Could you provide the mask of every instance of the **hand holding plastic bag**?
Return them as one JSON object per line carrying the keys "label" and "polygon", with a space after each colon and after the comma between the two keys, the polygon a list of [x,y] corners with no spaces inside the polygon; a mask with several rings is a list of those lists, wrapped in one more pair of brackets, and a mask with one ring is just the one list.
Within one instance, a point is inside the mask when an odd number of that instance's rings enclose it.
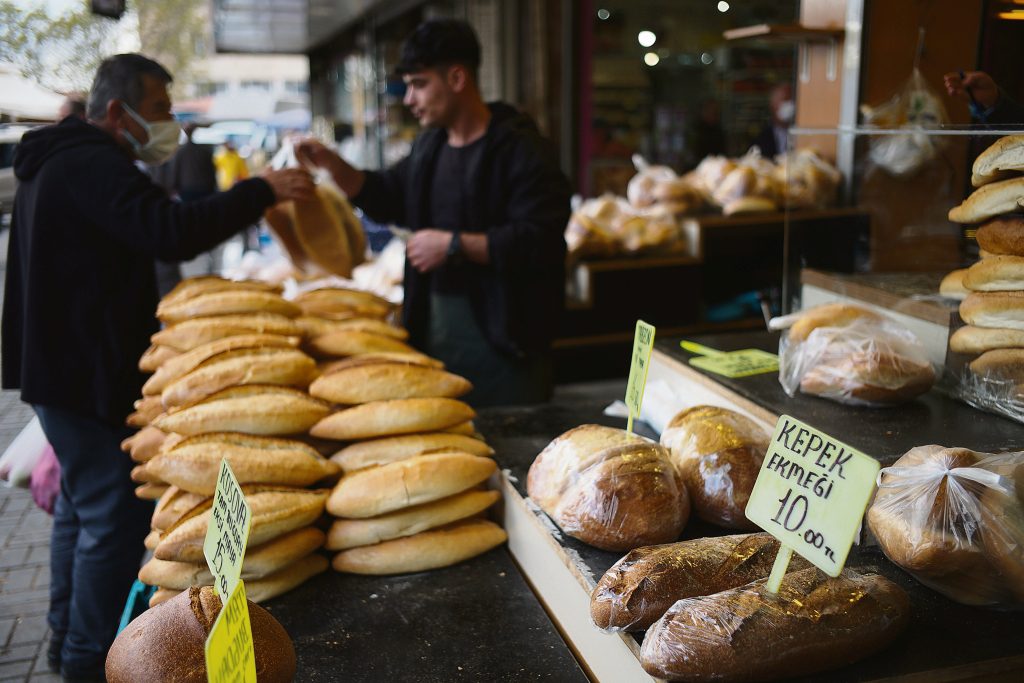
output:
{"label": "hand holding plastic bag", "polygon": [[8,447],[0,458],[0,478],[6,481],[9,486],[28,487],[32,471],[40,461],[49,445],[37,417],[33,417]]}

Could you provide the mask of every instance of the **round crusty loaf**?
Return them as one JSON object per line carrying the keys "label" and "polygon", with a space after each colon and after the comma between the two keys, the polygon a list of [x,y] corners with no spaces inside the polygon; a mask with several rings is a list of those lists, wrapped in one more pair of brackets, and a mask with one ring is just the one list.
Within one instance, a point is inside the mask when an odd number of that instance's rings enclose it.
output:
{"label": "round crusty loaf", "polygon": [[442,397],[456,398],[469,392],[473,385],[464,378],[445,371],[416,365],[386,362],[382,363],[357,365],[336,371],[318,378],[310,385],[309,392],[312,396],[335,403],[352,405],[394,399]]}
{"label": "round crusty loaf", "polygon": [[972,166],[972,185],[978,187],[997,180],[1010,172],[1024,170],[1024,135],[1010,135],[998,139],[976,158]]}
{"label": "round crusty loaf", "polygon": [[445,498],[483,482],[496,470],[496,463],[491,459],[458,452],[441,452],[422,455],[353,473],[342,478],[331,493],[327,503],[327,511],[338,517],[367,518]]}
{"label": "round crusty loaf", "polygon": [[1005,328],[1024,330],[1024,291],[1001,291],[999,292],[975,292],[971,294],[960,304],[959,311],[962,319],[968,324],[980,327]]}
{"label": "round crusty loaf", "polygon": [[964,277],[967,273],[967,269],[958,269],[951,272],[944,277],[940,283],[939,292],[944,297],[959,300],[963,300],[971,292],[964,286]]}
{"label": "round crusty loaf", "polygon": [[[105,672],[108,683],[205,683],[207,679],[205,660],[205,643],[221,609],[221,602],[212,587],[192,588],[158,606],[148,610],[129,624],[116,638],[107,656]],[[265,610],[249,600],[248,605],[257,675],[260,683],[289,683],[294,679],[296,668],[295,652],[290,638],[281,625]]]}
{"label": "round crusty loaf", "polygon": [[953,352],[967,354],[980,354],[993,349],[1014,348],[1024,348],[1024,329],[990,328],[969,325],[958,328],[951,336],[949,342],[949,347]]}
{"label": "round crusty loaf", "polygon": [[293,318],[301,314],[301,308],[272,292],[245,290],[228,290],[201,294],[192,298],[171,303],[162,307],[158,314],[160,320],[167,323],[177,323],[194,318],[211,316],[259,313],[271,313]]}
{"label": "round crusty loaf", "polygon": [[1024,217],[1017,215],[1008,215],[995,218],[979,227],[976,233],[976,239],[980,248],[993,255],[1009,255],[1024,256]]}
{"label": "round crusty loaf", "polygon": [[690,500],[666,449],[657,443],[622,430],[596,425],[582,425],[555,438],[537,457],[528,471],[527,491],[529,495],[555,522],[565,533],[593,546],[610,551],[625,551],[641,546],[673,541],[678,537],[689,515]]}
{"label": "round crusty loaf", "polygon": [[715,406],[697,406],[680,412],[671,420],[662,434],[661,443],[667,448],[688,492],[694,511],[705,521],[727,528],[755,530],[756,526],[746,518],[744,511],[770,441],[770,435],[749,418],[734,411]]}
{"label": "round crusty loaf", "polygon": [[369,546],[358,547],[340,552],[333,558],[332,565],[335,570],[342,572],[373,575],[399,574],[431,570],[455,564],[479,555],[505,542],[508,537],[502,528],[487,520],[465,520],[451,525]]}
{"label": "round crusty loaf", "polygon": [[440,432],[434,432],[381,438],[354,443],[338,451],[330,457],[346,474],[368,467],[390,463],[433,451],[450,450],[464,452],[479,456],[488,457],[494,455],[494,450],[484,442],[470,436]]}
{"label": "round crusty loaf", "polygon": [[168,347],[178,352],[186,352],[203,345],[220,339],[243,335],[269,335],[296,338],[302,336],[302,331],[292,319],[283,315],[268,313],[253,313],[251,314],[225,315],[202,317],[186,320],[167,327],[154,334],[151,339],[153,343]]}
{"label": "round crusty loaf", "polygon": [[203,399],[198,403],[178,409],[160,416],[154,421],[154,425],[164,431],[190,435],[212,432],[239,432],[248,434],[273,436],[299,434],[303,433],[329,414],[329,405],[294,388],[269,385],[243,385],[222,390]]}
{"label": "round crusty loaf", "polygon": [[1015,291],[1024,289],[1024,257],[1008,255],[995,255],[979,261],[969,268],[963,279],[963,284],[969,291]]}
{"label": "round crusty loaf", "polygon": [[312,426],[310,433],[313,437],[342,440],[355,440],[394,435],[444,430],[473,419],[477,415],[470,406],[458,400],[447,398],[409,398],[367,403],[333,413]]}

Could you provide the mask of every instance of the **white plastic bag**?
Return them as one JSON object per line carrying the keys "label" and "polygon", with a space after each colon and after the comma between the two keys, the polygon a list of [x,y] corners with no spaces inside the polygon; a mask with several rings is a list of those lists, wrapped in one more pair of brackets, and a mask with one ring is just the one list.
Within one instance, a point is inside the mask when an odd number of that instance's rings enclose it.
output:
{"label": "white plastic bag", "polygon": [[939,150],[940,138],[926,135],[922,129],[936,127],[949,121],[941,99],[925,80],[916,67],[907,82],[888,102],[876,108],[863,106],[862,111],[866,124],[884,128],[908,129],[906,134],[873,136],[870,145],[869,158],[873,163],[894,175],[903,176],[912,174],[935,157]]}
{"label": "white plastic bag", "polygon": [[32,418],[0,457],[0,478],[6,481],[8,486],[28,487],[32,471],[39,462],[48,446],[47,440],[37,416]]}

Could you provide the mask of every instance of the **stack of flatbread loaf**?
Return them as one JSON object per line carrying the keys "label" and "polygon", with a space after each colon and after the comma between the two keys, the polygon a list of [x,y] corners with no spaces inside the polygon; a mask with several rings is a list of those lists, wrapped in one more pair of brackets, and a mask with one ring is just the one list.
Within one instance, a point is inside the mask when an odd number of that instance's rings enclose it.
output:
{"label": "stack of flatbread loaf", "polygon": [[1024,384],[1024,213],[1024,134],[1002,137],[978,157],[972,168],[972,183],[977,189],[960,205],[950,210],[949,219],[955,222],[979,225],[976,235],[983,259],[962,273],[963,290],[960,314],[967,325],[955,331],[950,340],[950,349],[955,352],[977,356],[969,365],[970,372],[982,381],[992,380],[992,386],[1009,387],[1013,394],[1021,394],[1020,384]]}

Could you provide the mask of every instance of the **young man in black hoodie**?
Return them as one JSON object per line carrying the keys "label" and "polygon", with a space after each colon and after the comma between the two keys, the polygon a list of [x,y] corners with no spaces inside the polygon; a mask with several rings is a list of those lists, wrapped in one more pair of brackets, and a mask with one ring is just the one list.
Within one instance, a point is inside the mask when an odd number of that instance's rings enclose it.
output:
{"label": "young man in black hoodie", "polygon": [[19,183],[12,216],[2,322],[2,387],[21,390],[21,398],[32,405],[61,465],[61,491],[56,503],[51,548],[49,664],[67,680],[102,681],[104,661],[132,583],[138,571],[153,505],[135,498],[129,473],[133,463],[119,450],[119,442],[132,433],[124,424],[145,379],[136,366],[158,324],[154,316],[157,303],[154,259],[187,260],[252,224],[276,201],[312,196],[311,179],[302,171],[278,171],[241,183],[230,191],[193,203],[175,203],[134,164],[136,160],[159,164],[176,150],[181,129],[173,120],[167,86],[172,77],[158,64],[138,54],[110,57],[100,65],[88,100],[87,120],[74,117],[24,135],[13,164]]}
{"label": "young man in black hoodie", "polygon": [[415,230],[407,244],[403,317],[414,345],[444,361],[450,370],[471,379],[475,388],[467,400],[476,406],[546,401],[553,381],[549,347],[563,306],[565,245],[563,234],[570,212],[570,185],[531,119],[505,103],[484,103],[476,79],[481,49],[471,26],[458,20],[433,20],[420,25],[403,45],[398,71],[407,86],[404,102],[426,131],[417,138],[409,156],[384,172],[358,171],[314,140],[300,143],[297,155],[316,166],[327,168],[352,201],[377,222],[397,224]]}

